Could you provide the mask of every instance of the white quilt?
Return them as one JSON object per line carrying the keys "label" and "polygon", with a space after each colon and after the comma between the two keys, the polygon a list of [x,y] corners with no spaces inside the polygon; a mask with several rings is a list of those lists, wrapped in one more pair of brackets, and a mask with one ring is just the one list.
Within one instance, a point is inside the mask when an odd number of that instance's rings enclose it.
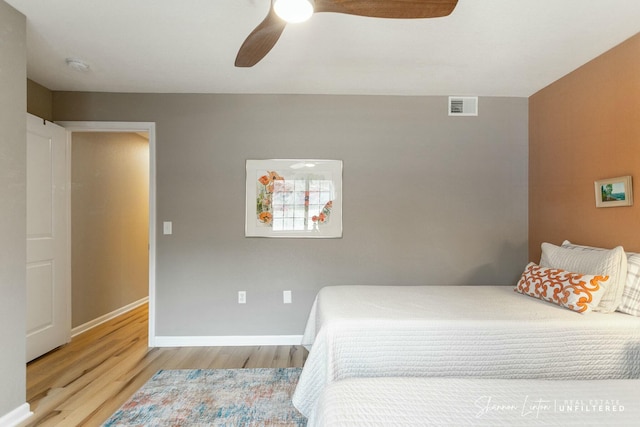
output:
{"label": "white quilt", "polygon": [[333,383],[327,386],[323,392],[316,408],[309,417],[308,427],[410,426],[637,426],[640,421],[640,380],[561,381],[533,380],[428,378],[355,378]]}
{"label": "white quilt", "polygon": [[325,386],[335,381],[357,377],[462,377],[548,379],[615,379],[640,378],[640,318],[620,313],[591,313],[584,315],[514,292],[511,286],[338,286],[323,288],[317,296],[310,314],[302,344],[312,346],[293,398],[294,405],[305,417],[310,414]]}

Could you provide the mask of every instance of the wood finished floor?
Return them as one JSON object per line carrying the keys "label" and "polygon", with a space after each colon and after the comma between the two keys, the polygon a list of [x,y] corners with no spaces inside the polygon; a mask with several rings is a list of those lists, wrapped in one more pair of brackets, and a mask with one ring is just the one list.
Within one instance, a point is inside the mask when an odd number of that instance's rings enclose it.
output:
{"label": "wood finished floor", "polygon": [[35,414],[19,427],[36,426],[99,426],[156,372],[161,369],[205,369],[283,367],[302,367],[307,356],[306,350],[299,346],[216,347],[148,348],[148,307],[146,304],[73,338],[70,343],[27,364],[27,400]]}

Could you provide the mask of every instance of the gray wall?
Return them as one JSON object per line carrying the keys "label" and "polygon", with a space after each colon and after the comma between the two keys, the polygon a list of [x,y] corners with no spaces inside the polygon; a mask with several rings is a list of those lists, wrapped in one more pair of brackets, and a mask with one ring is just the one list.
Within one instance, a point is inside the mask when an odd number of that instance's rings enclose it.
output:
{"label": "gray wall", "polygon": [[93,132],[74,132],[72,139],[72,192],[71,196],[72,240],[72,327],[77,327],[148,296],[148,288],[149,148],[148,139],[135,133]]}
{"label": "gray wall", "polygon": [[[127,94],[54,92],[54,119],[65,120],[150,121],[157,123],[157,222],[173,221],[173,236],[162,236],[162,226],[157,226],[157,335],[191,336],[301,334],[315,293],[324,285],[353,284],[406,285],[437,284],[514,284],[527,261],[527,207],[528,109],[527,98],[480,98],[480,117],[447,117],[447,97]],[[244,237],[244,160],[268,158],[323,158],[343,160],[343,238],[334,240],[254,239]],[[293,305],[282,305],[282,290],[293,290]],[[247,305],[237,305],[237,290],[247,290]]]}
{"label": "gray wall", "polygon": [[0,417],[24,404],[26,399],[25,362],[26,316],[26,113],[26,18],[4,2],[0,0],[0,291],[0,346]]}

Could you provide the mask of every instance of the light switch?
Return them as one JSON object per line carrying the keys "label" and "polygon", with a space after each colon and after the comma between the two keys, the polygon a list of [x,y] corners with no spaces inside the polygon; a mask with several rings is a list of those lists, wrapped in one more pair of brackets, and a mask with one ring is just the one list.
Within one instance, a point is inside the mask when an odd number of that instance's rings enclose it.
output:
{"label": "light switch", "polygon": [[286,304],[291,304],[292,302],[292,293],[290,290],[287,290],[283,291],[283,303]]}
{"label": "light switch", "polygon": [[163,234],[166,235],[171,235],[172,233],[172,222],[170,221],[167,221],[163,222]]}

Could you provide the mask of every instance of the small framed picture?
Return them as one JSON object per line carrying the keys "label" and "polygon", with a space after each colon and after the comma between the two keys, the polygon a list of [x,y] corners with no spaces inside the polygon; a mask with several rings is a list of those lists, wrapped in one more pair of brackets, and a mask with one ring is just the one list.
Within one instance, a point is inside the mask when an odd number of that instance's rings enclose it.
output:
{"label": "small framed picture", "polygon": [[595,193],[596,207],[608,207],[631,206],[633,205],[633,198],[632,181],[631,176],[621,176],[623,177],[612,178],[595,181]]}

